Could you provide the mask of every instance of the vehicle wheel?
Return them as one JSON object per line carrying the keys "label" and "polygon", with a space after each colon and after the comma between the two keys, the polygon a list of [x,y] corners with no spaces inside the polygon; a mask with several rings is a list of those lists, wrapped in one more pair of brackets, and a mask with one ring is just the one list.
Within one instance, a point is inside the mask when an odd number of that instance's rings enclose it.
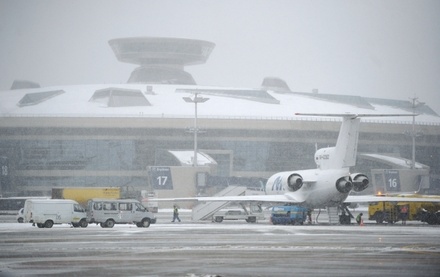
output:
{"label": "vehicle wheel", "polygon": [[137,227],[141,227],[148,228],[150,225],[150,219],[148,218],[144,218],[140,224],[138,225],[141,225]]}
{"label": "vehicle wheel", "polygon": [[248,217],[248,219],[246,221],[249,223],[255,223],[256,221],[256,217]]}
{"label": "vehicle wheel", "polygon": [[38,228],[44,228],[44,225],[42,223],[38,223],[36,224]]}
{"label": "vehicle wheel", "polygon": [[380,212],[378,213],[376,213],[375,216],[376,219],[376,223],[381,224],[383,223],[384,219],[384,214]]}
{"label": "vehicle wheel", "polygon": [[80,227],[79,226],[79,224],[77,223],[72,223],[74,222],[71,223],[74,228]]}
{"label": "vehicle wheel", "polygon": [[53,221],[49,220],[47,220],[44,224],[44,228],[52,228],[53,224],[54,224]]}
{"label": "vehicle wheel", "polygon": [[81,219],[79,223],[79,227],[84,228],[86,228],[88,225],[88,223],[86,219]]}
{"label": "vehicle wheel", "polygon": [[221,223],[223,221],[223,217],[215,217],[215,222]]}
{"label": "vehicle wheel", "polygon": [[20,218],[17,219],[18,223],[23,223],[24,221],[24,219],[20,217]]}
{"label": "vehicle wheel", "polygon": [[109,219],[104,223],[107,228],[113,228],[115,224],[115,221],[111,219]]}
{"label": "vehicle wheel", "polygon": [[107,226],[103,223],[101,221],[100,225],[102,228],[106,228]]}
{"label": "vehicle wheel", "polygon": [[436,214],[432,213],[429,213],[426,219],[426,221],[429,225],[433,225],[438,224],[437,218]]}

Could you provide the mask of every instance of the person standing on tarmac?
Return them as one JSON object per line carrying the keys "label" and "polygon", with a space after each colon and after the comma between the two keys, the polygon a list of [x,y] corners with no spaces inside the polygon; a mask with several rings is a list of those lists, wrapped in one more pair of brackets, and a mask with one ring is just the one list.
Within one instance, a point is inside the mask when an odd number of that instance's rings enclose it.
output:
{"label": "person standing on tarmac", "polygon": [[175,220],[178,220],[180,223],[181,221],[179,217],[178,209],[177,205],[174,205],[173,208],[173,218],[172,222],[175,222]]}
{"label": "person standing on tarmac", "polygon": [[358,225],[361,225],[362,221],[362,219],[363,213],[360,213],[356,218],[356,223],[357,221]]}
{"label": "person standing on tarmac", "polygon": [[408,206],[406,205],[404,205],[400,207],[400,216],[402,221],[402,225],[406,225],[406,221],[408,217]]}
{"label": "person standing on tarmac", "polygon": [[312,224],[312,211],[313,210],[309,209],[307,211],[307,218],[308,224]]}

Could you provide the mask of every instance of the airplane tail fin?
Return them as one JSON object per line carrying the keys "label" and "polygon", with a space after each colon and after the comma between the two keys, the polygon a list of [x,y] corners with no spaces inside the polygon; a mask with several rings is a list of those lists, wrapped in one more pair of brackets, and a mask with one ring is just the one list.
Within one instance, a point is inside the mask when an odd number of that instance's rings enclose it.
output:
{"label": "airplane tail fin", "polygon": [[317,164],[320,169],[337,169],[350,167],[355,165],[358,141],[359,127],[360,123],[360,119],[358,118],[343,117],[342,125],[341,125],[337,141],[335,147],[322,148],[316,151],[315,156],[315,160]]}
{"label": "airplane tail fin", "polygon": [[321,169],[337,169],[355,166],[356,160],[358,141],[360,121],[360,117],[374,117],[397,116],[415,116],[418,114],[322,114],[296,113],[296,115],[313,116],[342,117],[343,121],[340,129],[336,145],[335,147],[319,149],[315,154],[315,161]]}
{"label": "airplane tail fin", "polygon": [[343,120],[335,148],[334,156],[332,162],[336,168],[342,168],[354,166],[356,162],[357,149],[358,143],[359,130],[360,122],[360,118],[354,118],[344,117]]}

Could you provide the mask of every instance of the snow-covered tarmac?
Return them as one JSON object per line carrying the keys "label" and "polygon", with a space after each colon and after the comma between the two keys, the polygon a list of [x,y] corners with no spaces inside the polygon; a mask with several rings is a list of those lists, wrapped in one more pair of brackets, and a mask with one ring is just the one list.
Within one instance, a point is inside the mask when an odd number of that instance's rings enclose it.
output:
{"label": "snow-covered tarmac", "polygon": [[86,228],[72,228],[68,225],[55,226],[51,229],[40,229],[27,224],[0,222],[0,276],[52,275],[67,276],[267,276],[440,276],[440,226],[431,226],[423,224],[399,225],[379,225],[373,224],[341,226],[320,225],[288,226],[272,225],[267,221],[251,224],[243,222],[203,223],[194,223],[186,221],[179,223],[171,223],[167,216],[161,216],[157,223],[147,228],[139,228],[133,225],[117,225],[111,229],[105,229],[93,224]]}

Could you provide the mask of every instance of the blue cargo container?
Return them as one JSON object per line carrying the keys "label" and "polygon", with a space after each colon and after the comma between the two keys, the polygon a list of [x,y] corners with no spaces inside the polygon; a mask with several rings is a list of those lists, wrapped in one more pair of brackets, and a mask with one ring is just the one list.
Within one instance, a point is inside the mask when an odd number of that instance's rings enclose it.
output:
{"label": "blue cargo container", "polygon": [[307,211],[308,209],[303,207],[297,206],[274,206],[272,209],[271,220],[272,224],[277,225],[277,224],[288,225],[293,225],[298,224],[302,225],[306,220],[307,216]]}

